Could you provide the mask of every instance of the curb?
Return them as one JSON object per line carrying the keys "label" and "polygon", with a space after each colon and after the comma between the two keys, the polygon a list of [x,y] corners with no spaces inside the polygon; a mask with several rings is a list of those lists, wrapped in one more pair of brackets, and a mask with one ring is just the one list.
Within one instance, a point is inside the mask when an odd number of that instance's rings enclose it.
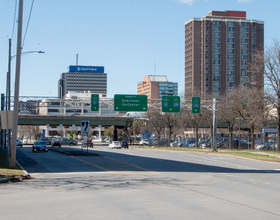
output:
{"label": "curb", "polygon": [[20,163],[16,160],[17,165],[22,169],[25,174],[24,175],[9,177],[5,178],[0,180],[0,184],[3,183],[19,182],[24,181],[22,180],[33,179],[33,177],[31,177],[31,175],[22,167]]}

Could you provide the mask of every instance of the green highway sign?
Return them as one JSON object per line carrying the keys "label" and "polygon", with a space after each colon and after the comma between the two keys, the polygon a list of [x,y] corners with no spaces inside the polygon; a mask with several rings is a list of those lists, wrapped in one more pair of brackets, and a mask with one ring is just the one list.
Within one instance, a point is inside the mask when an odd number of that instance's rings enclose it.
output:
{"label": "green highway sign", "polygon": [[180,112],[180,97],[178,96],[163,96],[162,99],[162,112]]}
{"label": "green highway sign", "polygon": [[192,97],[192,113],[200,113],[200,97]]}
{"label": "green highway sign", "polygon": [[145,95],[125,95],[118,94],[114,95],[114,110],[117,111],[138,111],[136,112],[147,111],[148,109],[147,100],[147,96]]}
{"label": "green highway sign", "polygon": [[97,94],[91,94],[91,111],[99,111],[99,95]]}

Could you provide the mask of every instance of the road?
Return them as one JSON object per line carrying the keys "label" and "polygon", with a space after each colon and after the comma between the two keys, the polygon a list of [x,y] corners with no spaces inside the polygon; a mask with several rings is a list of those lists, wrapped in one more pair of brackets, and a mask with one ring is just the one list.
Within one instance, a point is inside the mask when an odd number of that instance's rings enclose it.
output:
{"label": "road", "polygon": [[280,164],[250,160],[218,154],[168,151],[161,151],[149,149],[109,149],[105,146],[96,146],[88,152],[95,153],[90,156],[80,156],[76,151],[80,152],[80,148],[75,147],[57,148],[55,149],[68,149],[68,155],[51,151],[47,153],[32,153],[30,145],[17,150],[17,158],[34,179],[16,183],[1,185],[1,201],[0,210],[2,219],[255,219],[280,219],[280,201],[279,197],[280,187]]}

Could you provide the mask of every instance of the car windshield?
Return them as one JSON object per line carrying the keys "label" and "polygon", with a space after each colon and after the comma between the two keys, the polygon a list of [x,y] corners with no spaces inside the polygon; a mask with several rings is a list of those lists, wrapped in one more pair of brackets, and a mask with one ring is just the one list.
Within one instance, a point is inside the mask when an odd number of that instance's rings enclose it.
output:
{"label": "car windshield", "polygon": [[120,143],[116,141],[117,142],[113,142],[113,144],[117,145],[121,144]]}

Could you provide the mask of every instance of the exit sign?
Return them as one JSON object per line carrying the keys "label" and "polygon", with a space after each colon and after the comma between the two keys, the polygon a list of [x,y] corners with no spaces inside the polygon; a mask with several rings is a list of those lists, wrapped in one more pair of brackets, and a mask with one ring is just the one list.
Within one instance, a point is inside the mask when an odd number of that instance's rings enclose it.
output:
{"label": "exit sign", "polygon": [[180,97],[178,96],[163,96],[162,99],[162,112],[180,112]]}
{"label": "exit sign", "polygon": [[99,111],[99,95],[97,94],[91,94],[91,111]]}
{"label": "exit sign", "polygon": [[114,110],[117,111],[138,111],[136,112],[146,111],[148,110],[147,101],[147,96],[145,95],[125,95],[118,94],[114,95]]}
{"label": "exit sign", "polygon": [[192,113],[200,113],[200,97],[192,97]]}

